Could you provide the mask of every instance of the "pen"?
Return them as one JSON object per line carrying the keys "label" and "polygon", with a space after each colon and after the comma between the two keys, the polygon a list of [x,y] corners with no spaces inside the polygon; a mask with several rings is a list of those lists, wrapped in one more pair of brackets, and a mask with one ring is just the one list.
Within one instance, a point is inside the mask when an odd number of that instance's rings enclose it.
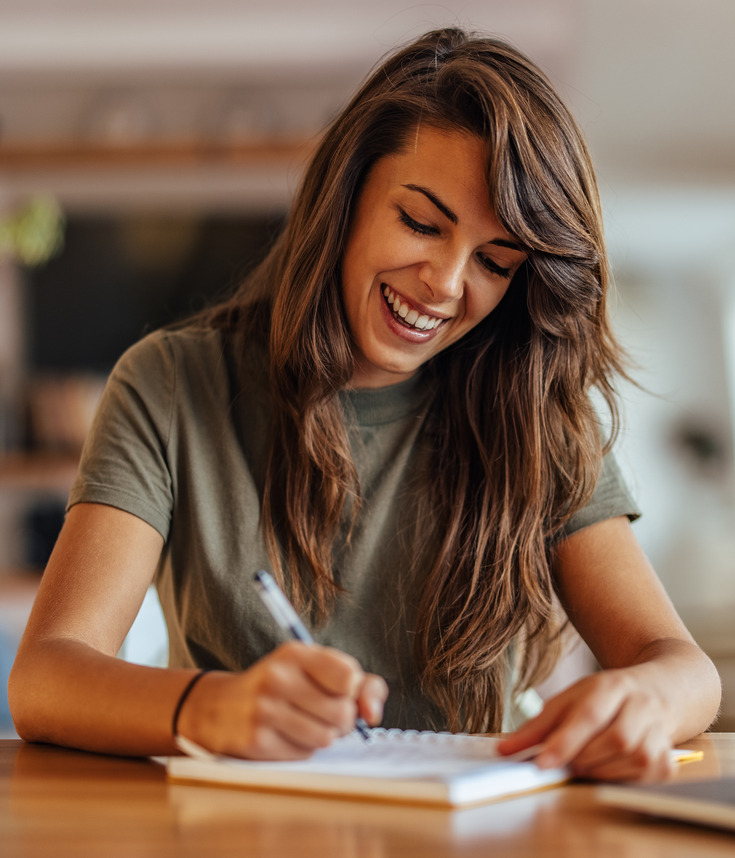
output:
{"label": "pen", "polygon": [[[296,612],[271,575],[264,570],[260,570],[254,575],[257,590],[266,608],[284,633],[294,639],[306,644],[314,644],[313,639]],[[359,716],[356,721],[355,728],[366,741],[370,739],[368,724]]]}

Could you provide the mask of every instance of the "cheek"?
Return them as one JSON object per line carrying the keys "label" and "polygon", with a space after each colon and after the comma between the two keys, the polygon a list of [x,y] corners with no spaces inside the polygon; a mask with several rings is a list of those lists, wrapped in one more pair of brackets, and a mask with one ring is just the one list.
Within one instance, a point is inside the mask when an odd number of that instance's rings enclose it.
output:
{"label": "cheek", "polygon": [[471,319],[474,324],[478,324],[494,311],[507,292],[510,286],[509,282],[503,282],[494,286],[485,284],[480,288],[468,291],[467,300],[467,314]]}
{"label": "cheek", "polygon": [[341,287],[344,305],[348,308],[355,303],[359,294],[362,290],[362,283],[365,278],[362,261],[364,254],[358,240],[352,239],[345,250],[341,266]]}
{"label": "cheek", "polygon": [[360,272],[363,278],[371,278],[385,272],[403,269],[423,260],[426,252],[420,240],[404,233],[399,226],[386,219],[387,223],[366,225],[360,230],[350,248],[351,270]]}

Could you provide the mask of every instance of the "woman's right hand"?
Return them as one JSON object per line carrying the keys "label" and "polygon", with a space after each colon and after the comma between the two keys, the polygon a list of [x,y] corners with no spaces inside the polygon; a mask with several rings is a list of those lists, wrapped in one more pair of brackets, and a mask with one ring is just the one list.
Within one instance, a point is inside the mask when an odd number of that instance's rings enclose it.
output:
{"label": "woman's right hand", "polygon": [[318,748],[327,747],[338,736],[346,735],[354,728],[357,717],[362,717],[372,726],[380,722],[388,689],[384,680],[375,674],[365,674],[355,659],[337,649],[288,641],[242,673],[213,672],[203,677],[196,685],[182,707],[178,724],[180,734],[213,752],[246,758],[276,760],[305,758]]}
{"label": "woman's right hand", "polygon": [[[164,538],[138,517],[104,504],[77,504],[70,509],[46,571],[10,676],[9,697],[17,732],[28,741],[44,741],[97,752],[142,756],[175,754],[171,726],[175,705],[194,672],[142,666],[124,661],[116,656],[138,611],[158,565]],[[183,736],[213,751],[261,759],[301,758],[352,729],[358,714],[371,724],[379,723],[388,688],[380,677],[365,674],[355,659],[332,648],[289,642],[242,673],[214,672],[206,674],[192,689],[179,714],[178,729]]]}

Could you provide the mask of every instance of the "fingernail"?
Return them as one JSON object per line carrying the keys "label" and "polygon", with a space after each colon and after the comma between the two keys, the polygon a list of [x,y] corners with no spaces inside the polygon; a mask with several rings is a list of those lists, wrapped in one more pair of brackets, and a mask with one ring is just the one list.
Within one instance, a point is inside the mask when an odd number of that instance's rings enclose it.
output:
{"label": "fingernail", "polygon": [[376,724],[382,720],[383,714],[383,706],[381,702],[376,700],[373,700],[368,702],[369,720],[371,723]]}

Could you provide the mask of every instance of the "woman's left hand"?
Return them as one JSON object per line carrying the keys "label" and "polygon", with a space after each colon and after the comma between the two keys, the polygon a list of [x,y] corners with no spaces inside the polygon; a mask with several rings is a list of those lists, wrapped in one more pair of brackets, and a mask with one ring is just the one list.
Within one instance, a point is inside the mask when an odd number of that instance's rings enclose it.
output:
{"label": "woman's left hand", "polygon": [[649,781],[665,779],[672,771],[671,751],[672,743],[671,729],[665,701],[646,681],[646,670],[641,666],[604,671],[584,678],[549,700],[542,712],[500,743],[498,750],[503,754],[511,754],[540,744],[535,761],[542,768],[568,766],[575,777],[608,780],[630,780]]}
{"label": "woman's left hand", "polygon": [[720,680],[711,661],[696,644],[676,612],[637,541],[626,517],[617,517],[584,528],[556,545],[554,568],[560,601],[567,615],[604,670],[582,679],[549,700],[540,714],[499,745],[500,753],[510,754],[540,745],[536,762],[543,767],[568,766],[575,776],[608,780],[653,780],[665,778],[671,771],[671,746],[707,730],[717,713],[721,695]]}

